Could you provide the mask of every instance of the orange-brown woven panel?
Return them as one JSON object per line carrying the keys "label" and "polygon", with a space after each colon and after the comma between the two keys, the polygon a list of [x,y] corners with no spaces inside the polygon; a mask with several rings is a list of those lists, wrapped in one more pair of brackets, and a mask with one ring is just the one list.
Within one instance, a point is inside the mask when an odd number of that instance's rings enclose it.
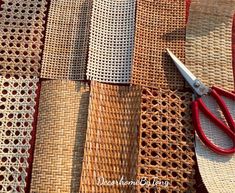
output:
{"label": "orange-brown woven panel", "polygon": [[15,75],[34,75],[39,76],[41,58],[43,43],[42,41],[43,37],[44,26],[45,21],[44,20],[46,8],[47,0],[33,0],[29,1],[17,0],[3,0],[0,10],[0,74],[3,75],[8,74]]}
{"label": "orange-brown woven panel", "polygon": [[89,88],[87,84],[73,81],[50,80],[42,82],[42,83],[39,107],[39,114],[36,139],[31,186],[31,193],[65,193],[78,192],[81,173],[81,170],[86,132],[89,97]]}
{"label": "orange-brown woven panel", "polygon": [[134,60],[131,83],[157,88],[181,88],[184,86],[184,82],[172,61],[166,53],[166,48],[168,48],[172,51],[184,62],[185,56],[184,48],[185,44],[185,31],[186,11],[185,0],[174,0],[176,1],[169,0],[153,1],[141,0],[137,0],[136,25],[135,39]]}
{"label": "orange-brown woven panel", "polygon": [[31,133],[33,129],[32,123],[33,123],[34,110],[38,78],[34,77],[28,77],[28,76],[24,78],[15,76],[15,77],[7,75],[8,76],[1,76],[0,79],[0,193],[20,193],[24,192],[26,185],[27,168],[29,167],[27,159],[30,157],[29,151],[30,147]]}
{"label": "orange-brown woven panel", "polygon": [[104,84],[96,82],[91,82],[91,95],[89,107],[88,124],[84,154],[84,160],[83,162],[80,192],[85,193],[97,192],[108,193],[135,193],[135,186],[113,184],[112,186],[102,183],[103,181],[122,180],[131,180],[136,178],[137,149],[137,136],[139,122],[140,104],[140,97],[141,91],[139,87],[135,86],[120,86]]}
{"label": "orange-brown woven panel", "polygon": [[147,192],[151,193],[155,192],[168,193],[184,193],[188,192],[192,193],[195,192],[194,186],[195,182],[194,177],[195,156],[193,143],[194,139],[193,130],[191,122],[191,114],[189,106],[191,102],[191,92],[183,92],[176,90],[163,89],[157,90],[151,89],[144,87],[142,91],[141,114],[141,122],[139,142],[140,147],[139,151],[138,166],[138,175],[137,179],[144,179],[152,184],[144,186],[138,186],[138,192]]}
{"label": "orange-brown woven panel", "polygon": [[86,67],[86,62],[88,50],[90,20],[91,14],[92,0],[67,0],[65,1],[51,0],[47,23],[46,35],[44,52],[43,57],[42,69],[41,76],[43,78],[60,79],[83,80],[85,79]]}

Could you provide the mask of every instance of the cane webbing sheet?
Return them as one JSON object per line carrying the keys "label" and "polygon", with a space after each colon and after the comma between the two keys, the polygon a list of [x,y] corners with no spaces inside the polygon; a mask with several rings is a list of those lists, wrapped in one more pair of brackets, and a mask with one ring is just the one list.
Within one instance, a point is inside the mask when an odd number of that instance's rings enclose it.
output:
{"label": "cane webbing sheet", "polygon": [[8,74],[15,75],[34,75],[39,76],[41,58],[43,43],[42,41],[45,21],[44,20],[46,8],[47,0],[34,0],[30,1],[14,0],[3,0],[0,10],[0,54],[0,74],[3,75]]}
{"label": "cane webbing sheet", "polygon": [[131,72],[132,61],[133,57],[132,58],[134,43],[135,13],[135,0],[94,0],[93,5],[91,24],[91,30],[88,63],[87,75],[88,79],[91,79],[104,82],[117,83],[129,83],[130,76]]}
{"label": "cane webbing sheet", "polygon": [[155,1],[137,0],[136,24],[134,56],[134,61],[131,80],[132,83],[157,88],[181,88],[185,85],[183,79],[170,58],[166,53],[166,48],[168,48],[172,51],[184,62],[185,33],[186,11],[185,0],[167,0]]}
{"label": "cane webbing sheet", "polygon": [[38,78],[34,77],[28,77],[28,76],[24,78],[15,76],[1,76],[0,79],[0,145],[0,192],[8,193],[24,192],[24,188],[26,187],[26,180],[28,164],[27,160],[30,156],[29,154],[31,135],[34,111],[36,93]]}
{"label": "cane webbing sheet", "polygon": [[[151,193],[153,192],[170,193],[195,192],[194,186],[195,182],[194,177],[195,172],[194,168],[195,164],[194,142],[193,128],[191,122],[191,114],[190,110],[191,96],[191,92],[183,92],[176,90],[162,89],[156,90],[144,87],[142,91],[141,114],[139,145],[138,172],[137,179],[144,179],[152,184],[143,186],[138,186],[138,192],[147,192]],[[159,182],[156,186],[153,184],[153,180]]]}
{"label": "cane webbing sheet", "polygon": [[119,86],[104,84],[92,81],[91,86],[91,94],[89,107],[88,124],[85,147],[81,181],[80,192],[87,193],[93,192],[112,193],[135,193],[135,186],[124,185],[120,184],[120,185],[115,184],[111,186],[106,184],[102,184],[102,181],[122,180],[131,180],[135,179],[136,175],[137,151],[137,135],[139,122],[140,102],[140,97],[141,91],[139,87],[133,86]]}
{"label": "cane webbing sheet", "polygon": [[86,75],[86,62],[88,49],[89,35],[90,20],[91,14],[92,0],[66,0],[68,1],[60,0],[52,0],[50,6],[47,23],[45,46],[43,55],[43,59],[41,76],[42,78],[59,79],[84,80]]}
{"label": "cane webbing sheet", "polygon": [[36,139],[31,186],[31,192],[40,193],[63,193],[78,192],[80,179],[86,131],[89,97],[89,87],[83,83],[72,81],[52,80],[42,82],[42,83],[39,107],[39,114]]}
{"label": "cane webbing sheet", "polygon": [[215,85],[220,86],[224,88],[230,89],[234,89],[233,82],[232,54],[232,30],[233,16],[235,9],[235,1],[233,0],[226,1],[222,0],[193,0],[191,4],[186,36],[186,64],[195,75],[203,82],[208,85]]}

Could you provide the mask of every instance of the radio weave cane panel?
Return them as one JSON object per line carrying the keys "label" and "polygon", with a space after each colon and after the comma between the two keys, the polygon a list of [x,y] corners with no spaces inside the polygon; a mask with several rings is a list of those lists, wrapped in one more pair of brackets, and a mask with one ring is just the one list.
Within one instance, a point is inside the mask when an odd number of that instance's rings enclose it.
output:
{"label": "radio weave cane panel", "polygon": [[118,181],[135,180],[136,174],[137,152],[137,135],[139,122],[140,102],[140,96],[141,92],[139,87],[133,86],[132,87],[126,86],[118,86],[103,84],[96,82],[92,82],[91,87],[91,95],[89,108],[88,125],[88,131],[87,131],[81,182],[80,192],[85,193],[97,192],[108,193],[135,193],[135,186],[125,185],[118,185],[115,183],[111,186],[106,184],[102,184],[102,180],[109,181],[116,180]]}
{"label": "radio weave cane panel", "polygon": [[186,6],[184,0],[174,0],[176,1],[169,0],[153,1],[141,0],[137,0],[136,30],[134,56],[134,64],[132,72],[132,78],[131,83],[138,84],[156,88],[181,88],[185,85],[183,79],[174,65],[170,57],[166,53],[166,47],[171,50],[184,62],[185,31],[186,13]]}
{"label": "radio weave cane panel", "polygon": [[41,58],[43,43],[42,41],[43,37],[44,26],[45,21],[44,20],[46,8],[47,0],[34,0],[30,1],[14,0],[3,0],[0,10],[0,51],[0,74],[3,75],[8,74],[15,75],[34,75],[39,76]]}
{"label": "radio weave cane panel", "polygon": [[93,5],[92,17],[91,26],[91,32],[88,63],[87,76],[90,79],[106,82],[117,83],[129,83],[130,75],[131,71],[132,59],[134,40],[135,16],[135,0],[94,0]]}
{"label": "radio weave cane panel", "polygon": [[203,82],[208,85],[215,85],[220,86],[224,88],[233,89],[233,80],[232,57],[232,30],[233,16],[235,9],[235,1],[233,0],[228,1],[220,0],[196,0],[191,3],[189,18],[189,22],[187,27],[186,46],[186,64],[195,75]]}
{"label": "radio weave cane panel", "polygon": [[33,167],[31,189],[31,193],[63,193],[78,192],[80,179],[86,131],[89,97],[89,87],[83,83],[71,81],[50,80],[42,82],[39,109],[39,116],[36,139]]}
{"label": "radio weave cane panel", "polygon": [[0,192],[8,193],[12,192],[16,193],[24,192],[24,188],[26,187],[26,180],[28,164],[27,160],[30,156],[28,151],[30,148],[30,144],[33,119],[36,94],[37,85],[38,79],[35,77],[26,77],[24,78],[16,76],[15,77],[7,75],[8,76],[1,76],[0,79],[0,145]]}
{"label": "radio weave cane panel", "polygon": [[89,31],[91,14],[92,0],[66,0],[68,1],[60,0],[52,0],[50,6],[47,24],[45,45],[43,57],[42,69],[41,78],[62,79],[81,80],[85,80],[86,66],[86,62],[88,50],[89,35]]}
{"label": "radio weave cane panel", "polygon": [[140,137],[139,142],[140,146],[138,164],[138,178],[151,183],[150,185],[138,186],[138,192],[147,192],[151,193],[155,192],[168,193],[172,193],[195,192],[194,185],[195,184],[194,175],[195,157],[193,140],[194,142],[193,128],[191,122],[191,114],[189,106],[191,102],[191,93],[187,92],[181,92],[177,90],[162,89],[158,91],[145,87],[142,92]]}

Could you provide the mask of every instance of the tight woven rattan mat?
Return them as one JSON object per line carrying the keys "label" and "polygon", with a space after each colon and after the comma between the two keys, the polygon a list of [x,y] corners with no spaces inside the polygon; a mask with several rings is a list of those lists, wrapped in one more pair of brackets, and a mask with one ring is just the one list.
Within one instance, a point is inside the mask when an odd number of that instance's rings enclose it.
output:
{"label": "tight woven rattan mat", "polygon": [[116,183],[112,186],[103,183],[103,181],[122,180],[131,180],[135,179],[136,175],[137,149],[137,135],[139,122],[140,102],[140,96],[141,92],[139,87],[133,86],[119,86],[104,84],[96,82],[91,82],[91,95],[89,107],[88,126],[84,155],[80,192],[85,193],[95,192],[110,193],[135,193],[135,186],[121,185],[116,185]]}
{"label": "tight woven rattan mat", "polygon": [[44,50],[42,67],[41,78],[61,79],[82,80],[85,80],[86,66],[87,54],[88,50],[89,32],[92,2],[92,0],[51,0],[47,24],[45,46]]}
{"label": "tight woven rattan mat", "polygon": [[36,139],[31,188],[31,192],[42,193],[63,193],[78,192],[81,172],[82,159],[83,155],[86,131],[89,96],[89,87],[82,83],[72,81],[51,80],[42,82],[39,110],[39,116]]}

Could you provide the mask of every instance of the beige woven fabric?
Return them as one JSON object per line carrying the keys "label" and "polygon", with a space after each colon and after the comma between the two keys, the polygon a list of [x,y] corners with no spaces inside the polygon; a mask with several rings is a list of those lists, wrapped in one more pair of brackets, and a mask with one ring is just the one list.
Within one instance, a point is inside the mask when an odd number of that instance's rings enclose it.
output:
{"label": "beige woven fabric", "polygon": [[1,5],[0,16],[0,43],[0,74],[3,75],[8,74],[15,75],[34,75],[39,76],[40,70],[40,66],[43,44],[42,40],[44,36],[43,34],[45,21],[44,20],[46,10],[47,0],[35,0],[31,1],[13,0],[2,0],[3,4]]}
{"label": "beige woven fabric", "polygon": [[135,186],[125,185],[115,183],[112,185],[103,184],[103,181],[111,181],[115,180],[120,181],[135,180],[136,174],[137,148],[137,135],[139,122],[140,102],[140,88],[135,86],[119,86],[104,84],[96,82],[91,82],[91,94],[89,107],[88,126],[84,155],[80,192],[83,193],[99,192],[106,193],[135,193]]}
{"label": "beige woven fabric", "polygon": [[30,147],[31,133],[33,129],[32,123],[33,123],[34,110],[38,78],[34,77],[28,77],[22,78],[10,76],[0,76],[0,144],[0,193],[11,193],[24,192],[24,188],[26,187],[26,180],[28,165],[27,159],[30,157],[29,152]]}
{"label": "beige woven fabric", "polygon": [[233,15],[235,11],[235,1],[233,0],[223,1],[225,0],[192,0],[190,11],[188,24],[187,28],[186,43],[186,64],[195,75],[203,82],[208,85],[215,85],[223,87],[223,88],[232,89],[234,88],[233,83],[232,55],[232,31]]}
{"label": "beige woven fabric", "polygon": [[51,80],[42,82],[39,110],[39,115],[37,127],[37,131],[35,148],[31,187],[31,193],[67,193],[78,192],[81,172],[81,168],[84,148],[88,110],[89,94],[89,87],[82,83],[72,81]]}
{"label": "beige woven fabric", "polygon": [[41,78],[60,79],[84,80],[86,71],[86,62],[88,49],[90,20],[91,14],[92,0],[51,0],[47,23],[45,46],[44,50],[42,67]]}
{"label": "beige woven fabric", "polygon": [[91,79],[104,82],[117,83],[129,83],[130,76],[133,57],[132,58],[134,43],[135,13],[135,0],[94,0],[93,5],[91,27],[91,32],[89,52],[87,75],[88,79]]}

